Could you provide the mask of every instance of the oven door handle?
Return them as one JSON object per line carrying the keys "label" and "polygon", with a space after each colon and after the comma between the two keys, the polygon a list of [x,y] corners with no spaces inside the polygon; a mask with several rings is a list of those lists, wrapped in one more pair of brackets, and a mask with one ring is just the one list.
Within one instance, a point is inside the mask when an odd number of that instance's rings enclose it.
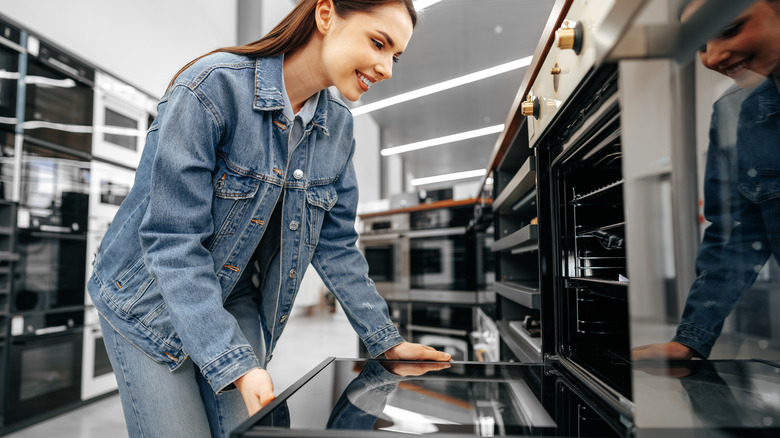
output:
{"label": "oven door handle", "polygon": [[454,227],[437,229],[423,230],[410,231],[408,234],[409,238],[419,238],[436,237],[440,237],[458,235],[462,235],[466,233],[466,226],[462,227]]}
{"label": "oven door handle", "polygon": [[398,240],[406,237],[406,235],[399,233],[390,233],[392,234],[370,235],[360,235],[359,240],[363,242],[378,243],[394,243]]}

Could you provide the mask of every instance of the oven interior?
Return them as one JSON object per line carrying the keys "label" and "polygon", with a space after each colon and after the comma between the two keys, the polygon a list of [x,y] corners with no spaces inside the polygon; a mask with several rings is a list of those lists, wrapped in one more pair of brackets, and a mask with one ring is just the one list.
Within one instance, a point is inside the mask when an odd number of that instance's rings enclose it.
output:
{"label": "oven interior", "polygon": [[617,68],[608,66],[592,73],[587,83],[568,106],[577,111],[563,111],[548,132],[556,133],[547,138],[543,146],[549,148],[549,170],[552,236],[551,247],[552,258],[550,283],[553,291],[556,326],[556,355],[582,377],[619,397],[631,398],[630,351],[627,266],[619,102],[617,96]]}

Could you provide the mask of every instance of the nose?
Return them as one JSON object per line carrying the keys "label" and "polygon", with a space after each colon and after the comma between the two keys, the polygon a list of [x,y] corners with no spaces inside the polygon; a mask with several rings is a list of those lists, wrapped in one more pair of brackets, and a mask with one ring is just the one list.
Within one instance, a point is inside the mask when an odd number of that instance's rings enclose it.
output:
{"label": "nose", "polygon": [[384,57],[381,61],[376,64],[375,70],[379,76],[381,80],[385,80],[390,79],[392,75],[393,63],[393,57]]}
{"label": "nose", "polygon": [[731,53],[724,45],[723,43],[715,41],[708,41],[706,47],[706,52],[703,54],[702,59],[704,66],[710,69],[715,70],[725,61],[730,57]]}

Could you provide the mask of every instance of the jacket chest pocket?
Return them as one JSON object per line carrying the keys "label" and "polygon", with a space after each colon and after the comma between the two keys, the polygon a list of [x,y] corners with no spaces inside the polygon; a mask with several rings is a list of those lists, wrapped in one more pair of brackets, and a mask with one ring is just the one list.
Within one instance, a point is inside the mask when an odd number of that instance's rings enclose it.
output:
{"label": "jacket chest pocket", "polygon": [[252,176],[240,174],[228,168],[218,167],[214,174],[212,183],[214,196],[212,211],[216,233],[216,237],[234,234],[238,228],[244,215],[249,207],[251,201],[256,195],[260,184],[260,180]]}
{"label": "jacket chest pocket", "polygon": [[308,231],[305,242],[309,245],[316,246],[318,243],[320,233],[325,216],[332,208],[336,204],[338,197],[335,189],[332,185],[328,185],[311,187],[306,191],[306,208]]}
{"label": "jacket chest pocket", "polygon": [[739,168],[740,175],[738,187],[741,194],[754,203],[761,203],[770,200],[780,198],[780,170],[770,169],[753,169]]}

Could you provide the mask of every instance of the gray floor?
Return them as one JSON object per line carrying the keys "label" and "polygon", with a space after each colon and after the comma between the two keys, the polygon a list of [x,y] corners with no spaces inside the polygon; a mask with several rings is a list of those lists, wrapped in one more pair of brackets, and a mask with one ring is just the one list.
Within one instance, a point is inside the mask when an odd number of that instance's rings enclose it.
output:
{"label": "gray floor", "polygon": [[[332,314],[325,312],[316,312],[312,314],[301,312],[292,316],[285,331],[280,340],[268,369],[274,381],[275,391],[277,395],[329,356],[342,357],[358,357],[358,339],[342,312]],[[49,420],[21,430],[6,436],[14,438],[58,437],[63,438],[103,438],[107,436],[114,438],[122,438],[127,436],[118,396],[112,396]]]}

